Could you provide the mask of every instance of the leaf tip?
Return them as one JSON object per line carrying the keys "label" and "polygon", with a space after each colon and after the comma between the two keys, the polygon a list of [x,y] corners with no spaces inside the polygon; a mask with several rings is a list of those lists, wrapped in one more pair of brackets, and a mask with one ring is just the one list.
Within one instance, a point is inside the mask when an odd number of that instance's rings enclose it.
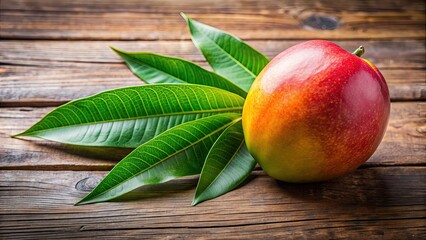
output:
{"label": "leaf tip", "polygon": [[127,62],[128,54],[128,53],[122,50],[116,48],[112,46],[109,46],[114,52],[126,62]]}
{"label": "leaf tip", "polygon": [[79,201],[75,203],[74,202],[74,206],[78,206],[90,204],[91,203],[89,199],[89,201],[86,200],[86,197],[84,198]]}
{"label": "leaf tip", "polygon": [[17,133],[18,134],[14,134],[8,135],[12,138],[16,138],[24,136],[28,136],[27,133],[27,131],[23,131],[25,132]]}
{"label": "leaf tip", "polygon": [[19,133],[17,134],[13,134],[9,135],[9,137],[14,138],[16,138],[22,136],[21,134],[23,133]]}
{"label": "leaf tip", "polygon": [[191,204],[192,206],[196,206],[200,201],[198,199],[194,198]]}
{"label": "leaf tip", "polygon": [[206,200],[203,196],[203,194],[197,194],[197,192],[194,196],[193,200],[191,204],[193,206],[195,206],[202,202],[206,201],[207,199]]}
{"label": "leaf tip", "polygon": [[187,21],[188,23],[189,19],[184,12],[180,12],[180,16],[186,21]]}
{"label": "leaf tip", "polygon": [[109,47],[116,53],[119,55],[124,54],[122,53],[126,53],[125,52],[121,50],[114,47],[115,46],[110,45]]}

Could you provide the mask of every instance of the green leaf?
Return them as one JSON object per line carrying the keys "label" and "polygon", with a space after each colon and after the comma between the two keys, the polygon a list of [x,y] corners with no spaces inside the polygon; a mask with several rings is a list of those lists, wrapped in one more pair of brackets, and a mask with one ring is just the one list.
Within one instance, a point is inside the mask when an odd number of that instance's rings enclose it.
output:
{"label": "green leaf", "polygon": [[175,178],[197,174],[201,171],[206,156],[209,150],[221,132],[237,120],[241,119],[241,114],[233,113],[225,113],[212,116],[179,125],[168,130],[151,140],[140,146],[131,153],[116,165],[106,177],[101,181],[97,187],[77,204],[85,204],[106,201],[115,198],[143,185],[161,183]]}
{"label": "green leaf", "polygon": [[134,148],[149,140],[167,129],[185,122],[225,112],[241,112],[244,100],[242,97],[224,90],[207,86],[184,84],[157,84],[123,88],[108,91],[68,103],[54,110],[29,129],[16,136],[32,136],[69,144],[91,146]]}
{"label": "green leaf", "polygon": [[182,16],[186,21],[190,30],[194,44],[199,48],[215,72],[216,72],[232,81],[247,92],[254,80],[269,61],[269,59],[259,52],[235,36],[189,18],[185,14],[181,13]]}
{"label": "green leaf", "polygon": [[237,94],[243,97],[246,97],[247,93],[239,87],[225,78],[215,73],[206,70],[194,63],[183,59],[170,57],[146,52],[126,52],[113,48],[112,48],[126,63],[133,73],[142,80],[148,83],[186,83],[206,85],[223,89]]}
{"label": "green leaf", "polygon": [[247,149],[245,144],[241,121],[241,119],[231,125],[221,134],[212,147],[205,161],[197,187],[195,196],[192,204],[195,205],[203,201],[217,197],[232,190],[242,183],[249,175],[255,166],[256,162]]}

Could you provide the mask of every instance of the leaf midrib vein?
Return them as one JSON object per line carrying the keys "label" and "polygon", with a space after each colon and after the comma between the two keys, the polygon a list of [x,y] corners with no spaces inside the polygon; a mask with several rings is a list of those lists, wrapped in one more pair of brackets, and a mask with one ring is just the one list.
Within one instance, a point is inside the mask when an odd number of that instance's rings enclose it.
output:
{"label": "leaf midrib vein", "polygon": [[[152,66],[152,65],[145,62],[126,53],[127,55],[128,61],[138,64],[141,68],[144,65],[153,69],[157,70],[157,71],[162,73],[167,76],[176,80],[180,83],[188,83],[187,81],[180,78],[174,76],[164,70],[157,67]],[[137,71],[135,73],[139,71],[139,69],[137,69]],[[147,80],[142,79],[145,81]],[[138,73],[137,75],[139,75]]]}
{"label": "leaf midrib vein", "polygon": [[[135,177],[135,176],[139,175],[144,172],[146,172],[158,165],[164,163],[167,159],[184,151],[191,147],[192,147],[210,137],[216,133],[241,120],[241,116],[240,118],[235,119],[228,123],[205,135],[201,138],[200,139],[177,151],[175,151],[162,159],[156,163],[155,163],[147,168],[134,174],[128,178],[120,184],[118,184],[109,189],[98,194],[92,197],[92,200],[106,193],[111,191],[117,187],[129,181]],[[113,170],[112,168],[111,173]]]}
{"label": "leaf midrib vein", "polygon": [[[202,72],[203,75],[208,74],[208,77],[212,80],[222,81],[225,85],[228,85],[229,90],[225,89],[223,90],[231,91],[236,89],[240,90],[245,93],[247,93],[246,91],[237,85],[226,78],[223,77],[213,72],[211,72],[192,62],[184,60],[185,59],[180,59],[178,60],[184,61],[194,67],[189,69],[194,72],[195,71]],[[189,83],[187,80],[182,78],[173,76],[170,72],[152,65],[152,64],[144,62],[143,60],[137,58],[127,52],[125,53],[129,61],[134,63],[139,64],[139,67],[143,67],[140,65],[146,65],[146,66],[156,70],[171,78],[172,78],[181,83]],[[224,89],[218,86],[216,86],[208,85],[204,83],[201,85],[205,85],[219,88]],[[175,64],[176,58],[172,58],[174,61],[171,61]],[[254,77],[256,77],[255,74]]]}
{"label": "leaf midrib vein", "polygon": [[217,180],[219,177],[226,169],[235,158],[239,151],[242,147],[245,141],[244,142],[244,137],[241,142],[241,143],[238,148],[227,163],[224,167],[216,176],[210,183],[200,194],[197,198],[198,199],[202,196],[205,191],[209,189]]}
{"label": "leaf midrib vein", "polygon": [[195,111],[186,111],[173,113],[161,114],[142,116],[138,117],[124,118],[107,120],[94,122],[89,122],[85,123],[68,125],[64,126],[57,127],[44,129],[30,132],[22,136],[27,136],[36,134],[41,132],[54,130],[71,127],[85,126],[86,125],[98,124],[114,122],[125,121],[142,119],[149,118],[163,117],[181,115],[199,114],[202,113],[213,113],[218,112],[216,113],[227,112],[232,112],[242,110],[243,107],[234,107],[232,108],[223,108],[219,109],[209,110],[201,111],[203,110]]}
{"label": "leaf midrib vein", "polygon": [[208,40],[212,43],[213,43],[213,45],[217,46],[218,49],[225,53],[225,55],[226,55],[239,65],[242,69],[246,70],[253,78],[256,78],[256,74],[253,73],[253,72],[243,65],[242,64],[239,60],[235,59],[231,54],[226,51],[219,45],[211,39],[208,37],[204,37],[203,35],[201,36]]}

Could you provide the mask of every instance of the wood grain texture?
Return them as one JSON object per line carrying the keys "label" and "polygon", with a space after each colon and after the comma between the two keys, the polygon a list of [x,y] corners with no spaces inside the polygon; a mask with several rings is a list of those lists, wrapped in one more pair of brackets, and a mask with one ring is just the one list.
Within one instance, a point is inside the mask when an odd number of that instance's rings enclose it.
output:
{"label": "wood grain texture", "polygon": [[0,149],[0,169],[4,168],[9,169],[32,169],[55,170],[110,170],[120,160],[130,153],[131,149],[98,148],[90,147],[78,147],[70,145],[66,145],[35,138],[19,139],[9,137],[26,129],[39,120],[54,108],[0,108],[0,142],[2,143]]}
{"label": "wood grain texture", "polygon": [[[183,0],[104,0],[100,1],[70,0],[0,0],[0,239],[115,239],[119,237],[129,239],[408,239],[426,239],[426,58],[425,1],[385,0],[381,1],[279,0]],[[275,181],[267,176],[258,168],[252,173],[246,185],[219,198],[202,203],[194,208],[190,206],[198,177],[189,177],[162,184],[140,188],[112,202],[76,207],[72,206],[93,188],[101,179],[129,150],[90,148],[80,149],[35,138],[13,139],[9,135],[22,131],[33,124],[59,104],[108,89],[142,84],[107,46],[111,45],[127,51],[147,51],[184,58],[196,62],[210,70],[202,56],[189,40],[190,36],[184,21],[179,15],[182,10],[193,18],[231,32],[271,58],[290,46],[309,39],[323,39],[332,40],[350,52],[362,44],[368,50],[364,56],[378,66],[388,82],[392,97],[391,116],[387,131],[381,145],[369,161],[351,174],[329,182],[313,184],[291,184]]]}
{"label": "wood grain texture", "polygon": [[[88,148],[81,150],[72,147],[33,138],[15,139],[9,137],[10,134],[15,134],[24,130],[29,127],[54,108],[0,108],[0,142],[2,142],[0,149],[0,169],[22,169],[45,170],[109,170],[130,150],[98,149]],[[403,165],[422,165],[426,164],[426,160],[424,157],[426,150],[426,102],[400,102],[391,104],[391,116],[387,131],[383,141],[377,151],[363,167]]]}
{"label": "wood grain texture", "polygon": [[[160,54],[178,57],[197,62],[205,62],[205,59],[191,41],[187,40],[167,41],[57,41],[53,40],[49,41],[37,40],[39,41],[17,40],[4,40],[0,42],[0,63],[10,65],[41,65],[48,61],[51,65],[71,63],[122,63],[121,59],[108,47],[112,46],[127,51],[155,52]],[[346,50],[352,52],[361,45],[365,47],[366,51],[363,57],[368,59],[379,68],[416,69],[424,69],[426,66],[424,54],[426,50],[426,44],[424,40],[334,40],[334,42]],[[284,50],[290,47],[307,40],[248,40],[247,43],[266,55],[267,57],[272,58]]]}
{"label": "wood grain texture", "polygon": [[[46,67],[44,66],[0,66],[0,71],[3,71],[3,76],[0,81],[0,107],[43,106],[56,106],[75,99],[84,97],[115,88],[145,84],[132,74],[124,64],[83,64],[75,63],[67,66]],[[425,81],[426,73],[424,70],[416,69],[384,69],[380,71],[385,77],[389,88],[392,101],[405,101],[410,100],[414,101],[426,99],[426,85]]]}
{"label": "wood grain texture", "polygon": [[[0,106],[55,106],[68,101],[113,88],[142,84],[107,46],[112,45],[128,51],[148,51],[180,57],[196,62],[209,69],[202,56],[190,41],[164,41],[154,42],[144,41],[132,42],[74,41],[70,42],[58,41],[1,41],[0,46],[0,76]],[[387,80],[389,85],[392,100],[413,100],[426,99],[425,67],[425,40],[407,40],[405,41],[341,41],[335,42],[350,51],[362,44],[367,50],[365,57],[378,66]],[[250,44],[271,58],[283,50],[301,41],[249,41]]]}
{"label": "wood grain texture", "polygon": [[181,239],[185,238],[240,239],[290,238],[295,239],[351,239],[366,236],[370,239],[422,239],[426,234],[425,224],[426,210],[426,167],[380,167],[371,169],[359,169],[347,176],[327,183],[309,184],[291,184],[275,181],[260,171],[253,172],[247,185],[220,197],[194,207],[190,205],[197,179],[193,177],[178,180],[155,186],[150,186],[138,189],[113,202],[81,206],[72,205],[89,191],[106,172],[40,171],[0,171],[0,212],[2,220],[0,224],[0,233],[3,239],[55,239],[68,237],[113,239],[119,236],[140,239]]}
{"label": "wood grain texture", "polygon": [[220,27],[244,39],[295,39],[318,38],[336,39],[401,38],[414,38],[423,39],[425,35],[425,1],[394,1],[390,0],[380,1],[297,1],[287,0],[283,1],[269,0],[264,1],[252,0],[227,1],[223,0],[213,2],[206,0],[193,0],[185,1],[165,0],[133,1],[135,0],[89,2],[81,0],[75,1],[10,0],[3,0],[1,6],[2,17],[0,23],[0,34],[2,38],[13,39],[95,39],[110,40],[114,39],[127,40],[189,39],[184,22],[177,13],[184,11],[191,17],[211,25]]}

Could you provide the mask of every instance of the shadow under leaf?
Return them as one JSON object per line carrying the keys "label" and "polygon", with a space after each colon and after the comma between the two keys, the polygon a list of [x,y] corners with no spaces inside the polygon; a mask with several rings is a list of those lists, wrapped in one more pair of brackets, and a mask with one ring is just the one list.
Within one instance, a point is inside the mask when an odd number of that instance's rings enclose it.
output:
{"label": "shadow under leaf", "polygon": [[172,180],[164,183],[147,185],[138,188],[115,199],[111,200],[113,202],[120,202],[135,201],[152,198],[162,198],[172,196],[181,195],[185,195],[186,191],[195,189],[198,181],[198,175],[196,176],[191,176],[185,177],[178,179]]}
{"label": "shadow under leaf", "polygon": [[131,148],[124,148],[104,147],[86,146],[66,144],[41,140],[28,140],[20,137],[20,140],[29,142],[31,144],[37,145],[37,146],[56,150],[62,152],[83,157],[102,160],[110,160],[115,162],[119,161],[129,154],[129,153],[135,149]]}

